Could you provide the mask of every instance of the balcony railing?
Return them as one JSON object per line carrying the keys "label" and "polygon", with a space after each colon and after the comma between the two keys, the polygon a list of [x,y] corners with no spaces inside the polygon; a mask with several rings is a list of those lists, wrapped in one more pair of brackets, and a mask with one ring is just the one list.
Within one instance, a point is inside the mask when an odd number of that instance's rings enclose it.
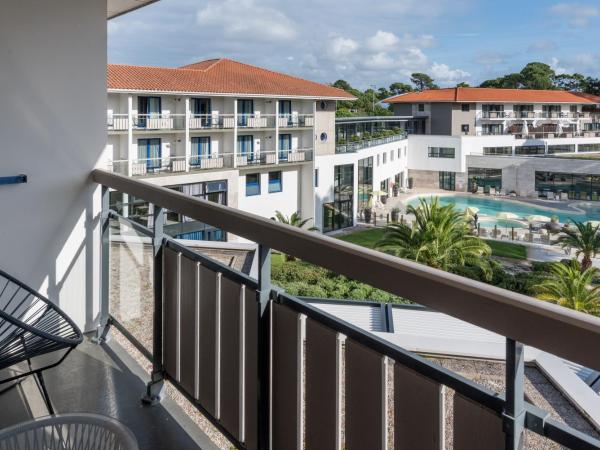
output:
{"label": "balcony railing", "polygon": [[291,128],[314,127],[314,114],[280,114],[278,118],[278,126],[281,128]]}
{"label": "balcony railing", "polygon": [[336,153],[349,153],[356,152],[363,149],[381,145],[399,141],[403,140],[407,138],[407,134],[405,133],[395,135],[359,141],[355,142],[351,142],[344,144],[340,144],[336,146]]}
{"label": "balcony railing", "polygon": [[133,114],[133,128],[136,130],[181,130],[185,129],[185,114]]}
{"label": "balcony railing", "polygon": [[596,137],[600,137],[600,131],[569,131],[541,132],[531,131],[527,133],[519,132],[512,132],[508,131],[484,131],[476,133],[479,136],[513,136],[517,139],[527,139],[531,140],[536,139],[558,139],[562,138],[569,139],[567,138]]}
{"label": "balcony railing", "polygon": [[[147,401],[156,401],[166,378],[240,449],[344,448],[348,450],[388,448],[392,428],[395,448],[425,449],[442,447],[447,437],[445,427],[451,425],[453,449],[520,448],[530,431],[567,448],[600,449],[600,441],[550,417],[524,399],[524,344],[599,370],[600,319],[402,259],[283,224],[137,180],[96,169],[92,178],[102,186],[102,293],[100,334],[111,325],[124,332],[134,345],[152,360],[153,374],[146,393]],[[271,248],[453,316],[506,337],[506,392],[496,393],[384,339],[352,325],[272,286],[270,278]],[[151,351],[114,316],[109,299],[109,274],[113,274],[110,221],[115,219],[144,238],[134,240],[147,247],[152,263],[153,319],[145,331],[151,330]],[[165,209],[258,243],[258,279],[252,278],[195,251],[163,234]],[[153,204],[153,225],[148,228],[109,211],[109,188]],[[452,404],[444,403],[443,386],[454,391]],[[121,308],[127,307],[127,289],[117,299]],[[453,423],[446,425],[447,413],[453,414]],[[393,399],[387,390],[393,386]]]}
{"label": "balcony railing", "polygon": [[189,130],[214,129],[233,129],[235,125],[235,118],[234,114],[200,114],[190,116]]}
{"label": "balcony railing", "polygon": [[311,148],[299,148],[301,149],[283,150],[279,150],[279,163],[297,163],[307,161],[311,161],[313,158],[313,152]]}
{"label": "balcony railing", "polygon": [[237,114],[237,122],[238,128],[275,128],[275,115],[271,114]]}
{"label": "balcony railing", "polygon": [[579,119],[594,119],[599,117],[598,113],[584,112],[558,111],[508,111],[482,111],[480,117],[484,119],[534,119],[538,118],[547,119],[558,119],[562,118]]}
{"label": "balcony railing", "polygon": [[109,114],[107,117],[107,129],[110,131],[127,131],[129,127],[129,118],[128,114]]}

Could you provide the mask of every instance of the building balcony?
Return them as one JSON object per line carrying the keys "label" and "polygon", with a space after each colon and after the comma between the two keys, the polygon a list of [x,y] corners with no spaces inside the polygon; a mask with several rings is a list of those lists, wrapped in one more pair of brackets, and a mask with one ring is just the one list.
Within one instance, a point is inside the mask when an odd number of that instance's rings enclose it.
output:
{"label": "building balcony", "polygon": [[403,140],[407,138],[407,133],[401,133],[399,134],[371,139],[358,140],[357,142],[339,143],[336,146],[336,153],[353,153],[364,149],[386,144]]}
{"label": "building balcony", "polygon": [[314,114],[280,114],[278,117],[278,124],[279,128],[307,128],[314,127]]}
{"label": "building balcony", "polygon": [[235,127],[235,118],[234,114],[200,114],[198,115],[191,115],[189,123],[189,130],[195,130],[232,129]]}
{"label": "building balcony", "polygon": [[174,156],[130,160],[109,160],[106,168],[111,172],[123,175],[129,175],[137,177],[150,176],[164,174],[174,174],[191,171],[242,168],[249,166],[265,166],[277,164],[287,164],[307,162],[313,160],[313,148],[300,148],[290,150],[251,152],[243,154],[225,153],[215,153],[208,155],[190,156],[186,165],[186,156]]}
{"label": "building balcony", "polygon": [[550,112],[546,111],[542,112],[538,111],[482,111],[478,117],[482,119],[496,119],[500,120],[511,119],[598,119],[600,116],[596,113],[588,112],[554,111]]}
{"label": "building balcony", "polygon": [[[166,382],[178,397],[186,398],[188,414],[201,413],[226,439],[224,448],[320,448],[372,449],[379,448],[542,448],[539,446],[600,449],[597,432],[572,417],[564,419],[539,408],[552,408],[560,395],[540,405],[530,391],[532,364],[546,364],[553,376],[557,364],[600,370],[600,359],[593,350],[600,344],[600,319],[368,249],[312,233],[136,180],[96,170],[92,178],[104,187],[102,264],[103,294],[100,333],[113,333],[153,368],[146,393],[158,392]],[[458,374],[454,365],[404,348],[432,345],[449,350],[439,327],[427,329],[431,337],[410,341],[405,328],[394,332],[394,325],[405,312],[412,318],[413,310],[388,304],[325,302],[296,297],[270,284],[271,248],[431,308],[460,328],[483,334],[482,341],[473,342],[476,353],[490,347],[498,372],[486,387],[478,373],[473,380]],[[73,395],[72,389],[94,389],[119,416],[147,439],[155,433],[152,424],[170,409],[169,397],[153,408],[139,408],[131,392],[142,387],[128,381],[124,364],[114,358],[122,353],[103,344],[100,349],[82,348],[57,376],[85,380],[93,374],[91,385],[61,382],[49,388],[67,408],[86,396]],[[163,234],[166,210],[197,220],[256,243],[253,269],[243,271],[194,246],[192,241],[177,240]],[[110,211],[109,188],[151,205],[151,219],[144,224]],[[164,419],[155,445],[171,437],[170,447],[197,449],[184,432],[173,437],[182,421]],[[352,316],[340,313],[345,308],[356,308]],[[81,364],[77,358],[90,356],[90,364]],[[119,371],[101,367],[105,360]]]}
{"label": "building balcony", "polygon": [[561,139],[584,138],[591,138],[600,137],[600,131],[591,130],[587,131],[566,130],[556,131],[527,131],[529,132],[517,131],[513,132],[508,130],[501,131],[482,131],[477,133],[478,136],[512,136],[516,139],[534,140],[537,139]]}

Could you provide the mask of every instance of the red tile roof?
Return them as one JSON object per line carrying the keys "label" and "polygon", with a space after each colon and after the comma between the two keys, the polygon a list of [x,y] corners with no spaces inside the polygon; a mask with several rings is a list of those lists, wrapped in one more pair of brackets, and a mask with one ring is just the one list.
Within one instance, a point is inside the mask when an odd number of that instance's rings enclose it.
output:
{"label": "red tile roof", "polygon": [[352,95],[340,89],[292,76],[227,59],[212,59],[188,65],[178,68],[165,68],[109,64],[107,77],[108,81],[108,89],[119,90],[194,93],[267,95],[297,97],[343,99],[355,99]]}
{"label": "red tile roof", "polygon": [[441,89],[426,90],[421,92],[411,92],[388,98],[383,101],[387,103],[460,102],[494,102],[543,103],[574,103],[591,104],[600,103],[600,97],[587,94],[556,90],[503,89],[493,88],[445,88]]}

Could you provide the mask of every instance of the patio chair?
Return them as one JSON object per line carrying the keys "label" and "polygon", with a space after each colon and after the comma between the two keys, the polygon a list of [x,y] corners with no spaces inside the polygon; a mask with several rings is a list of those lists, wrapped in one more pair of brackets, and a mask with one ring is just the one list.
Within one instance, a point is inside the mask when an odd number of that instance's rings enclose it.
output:
{"label": "patio chair", "polygon": [[79,413],[53,415],[35,419],[6,428],[0,431],[0,450],[10,450],[14,449],[27,450],[139,450],[138,444],[132,432],[117,420],[96,414]]}
{"label": "patio chair", "polygon": [[[43,296],[6,273],[0,270],[0,369],[9,373],[5,378],[0,380],[0,384],[15,382],[3,390],[0,394],[21,382],[26,376],[35,375],[36,381],[50,414],[54,412],[45,385],[42,372],[61,363],[66,357],[83,339],[81,331],[56,305]],[[53,356],[46,358],[39,364],[33,364],[39,356],[51,354]],[[27,363],[27,369],[21,363]]]}

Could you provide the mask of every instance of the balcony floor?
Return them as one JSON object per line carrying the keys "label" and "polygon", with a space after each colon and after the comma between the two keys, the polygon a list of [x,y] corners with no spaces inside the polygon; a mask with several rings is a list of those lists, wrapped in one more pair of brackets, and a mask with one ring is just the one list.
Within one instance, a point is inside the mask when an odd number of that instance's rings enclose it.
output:
{"label": "balcony floor", "polygon": [[[97,345],[86,339],[62,364],[45,372],[44,376],[56,413],[77,412],[89,412],[102,414],[118,419],[131,429],[137,438],[140,449],[213,449],[217,448],[173,400],[166,396],[160,405],[151,407],[142,405],[140,399],[145,387],[146,374],[138,364],[113,340],[107,344]],[[32,377],[28,377],[22,384],[0,395],[0,429],[34,417],[47,415],[47,411]]]}

